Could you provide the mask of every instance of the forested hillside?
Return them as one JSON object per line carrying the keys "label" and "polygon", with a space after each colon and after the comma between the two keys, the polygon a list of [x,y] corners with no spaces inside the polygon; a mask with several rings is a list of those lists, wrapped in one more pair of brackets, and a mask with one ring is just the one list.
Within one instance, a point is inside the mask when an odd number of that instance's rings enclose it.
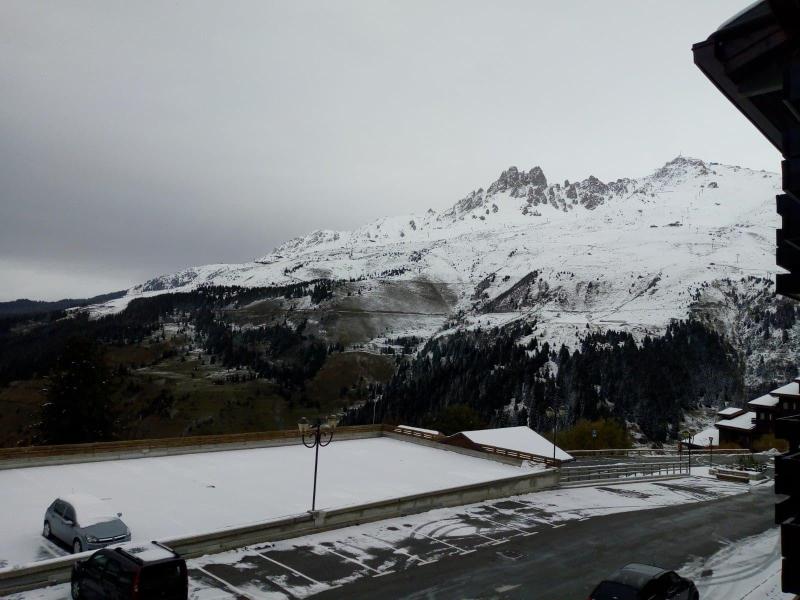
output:
{"label": "forested hillside", "polygon": [[485,423],[497,426],[527,424],[545,432],[554,425],[544,414],[547,407],[562,408],[561,428],[574,423],[579,419],[609,418],[636,423],[652,441],[664,441],[677,434],[684,410],[697,408],[702,403],[716,405],[739,400],[744,396],[741,362],[734,348],[717,334],[696,322],[679,322],[669,326],[665,334],[657,338],[647,337],[638,345],[630,334],[611,331],[587,336],[573,353],[565,347],[554,349],[546,342],[540,344],[529,325],[460,333],[429,341],[414,359],[402,364],[390,383],[376,389],[376,406],[367,405],[353,417],[353,422],[369,422],[375,409],[380,420],[430,426],[445,406],[466,405],[472,408]]}
{"label": "forested hillside", "polygon": [[779,187],[779,175],[678,156],[647,176],[604,182],[593,176],[574,182],[549,182],[541,169],[506,169],[497,180],[439,211],[378,219],[352,231],[319,230],[287,242],[251,263],[201,265],[157,277],[88,307],[0,318],[0,445],[55,439],[42,431],[42,406],[51,401],[53,380],[64,374],[66,347],[76,337],[89,341],[87,357],[108,367],[108,377],[95,379],[85,397],[110,397],[109,437],[139,437],[294,427],[298,417],[345,410],[348,422],[399,421],[422,425],[455,424],[496,425],[526,423],[547,431],[555,424],[546,418],[546,408],[562,408],[559,428],[583,419],[609,419],[639,434],[642,442],[659,442],[676,437],[686,410],[742,403],[797,376],[800,323],[795,303],[774,295],[774,196]]}

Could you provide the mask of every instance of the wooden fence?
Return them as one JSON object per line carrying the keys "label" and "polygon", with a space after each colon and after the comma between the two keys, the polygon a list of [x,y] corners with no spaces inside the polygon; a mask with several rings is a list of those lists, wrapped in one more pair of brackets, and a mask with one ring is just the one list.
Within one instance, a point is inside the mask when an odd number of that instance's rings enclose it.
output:
{"label": "wooden fence", "polygon": [[[266,444],[273,442],[300,443],[300,432],[295,429],[233,434],[210,435],[118,441],[80,444],[34,446],[7,448],[0,448],[0,461],[55,457],[112,455],[128,452],[147,452],[160,450],[197,448],[202,450],[211,447]],[[341,436],[345,436],[374,433],[380,435],[385,427],[381,425],[365,425],[363,426],[347,426],[337,427],[336,431]]]}
{"label": "wooden fence", "polygon": [[541,455],[537,455],[519,451],[488,445],[480,445],[481,449],[485,452],[493,454],[515,458],[525,461],[540,463],[553,467],[560,468],[563,461]]}

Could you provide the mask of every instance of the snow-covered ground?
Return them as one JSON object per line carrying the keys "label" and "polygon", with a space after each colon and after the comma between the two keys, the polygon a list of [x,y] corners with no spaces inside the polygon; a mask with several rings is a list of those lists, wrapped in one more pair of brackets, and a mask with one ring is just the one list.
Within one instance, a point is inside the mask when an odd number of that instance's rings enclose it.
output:
{"label": "snow-covered ground", "polygon": [[761,534],[730,544],[707,559],[692,559],[679,572],[694,581],[703,600],[791,600],[796,596],[781,592],[781,574],[780,528],[773,528]]}
{"label": "snow-covered ground", "polygon": [[[78,492],[91,494],[110,503],[131,529],[133,540],[150,540],[204,532],[306,512],[311,504],[314,451],[297,444],[291,446],[6,470],[0,471],[0,568],[48,558],[64,552],[41,537],[44,511],[56,496]],[[388,438],[336,441],[321,449],[317,493],[317,508],[329,508],[363,503],[473,483],[521,475],[522,468]]]}
{"label": "snow-covered ground", "polygon": [[[584,520],[596,516],[713,500],[746,492],[748,487],[704,478],[687,477],[671,481],[649,482],[544,491],[510,498],[444,509],[265,544],[189,560],[191,600],[202,600],[243,597],[265,600],[286,600],[290,598],[303,598],[344,585],[362,577],[374,577],[431,563],[447,555],[467,555],[482,547],[502,547],[511,538],[534,535],[543,528],[559,528],[571,521]],[[66,600],[69,592],[67,584],[11,596],[12,600]],[[337,562],[327,579],[306,569],[317,568],[327,561]],[[348,597],[344,587],[341,597]]]}

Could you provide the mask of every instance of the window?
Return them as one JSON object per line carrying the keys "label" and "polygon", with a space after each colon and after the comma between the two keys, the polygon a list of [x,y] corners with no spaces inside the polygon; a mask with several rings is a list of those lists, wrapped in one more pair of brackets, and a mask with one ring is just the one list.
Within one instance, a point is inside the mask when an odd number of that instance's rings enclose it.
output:
{"label": "window", "polygon": [[93,566],[101,567],[101,568],[105,567],[108,561],[107,555],[101,553],[97,553],[91,557],[90,561]]}
{"label": "window", "polygon": [[120,565],[115,561],[108,561],[105,571],[105,577],[112,581],[116,581],[120,578],[121,570]]}
{"label": "window", "polygon": [[55,503],[54,510],[56,514],[63,517],[66,504],[62,501],[58,500]]}
{"label": "window", "polygon": [[76,516],[74,508],[70,504],[65,504],[64,518],[71,521],[76,522]]}
{"label": "window", "polygon": [[95,553],[89,560],[87,564],[87,569],[93,573],[93,574],[98,575],[103,571],[106,566],[108,562],[108,556],[102,553]]}

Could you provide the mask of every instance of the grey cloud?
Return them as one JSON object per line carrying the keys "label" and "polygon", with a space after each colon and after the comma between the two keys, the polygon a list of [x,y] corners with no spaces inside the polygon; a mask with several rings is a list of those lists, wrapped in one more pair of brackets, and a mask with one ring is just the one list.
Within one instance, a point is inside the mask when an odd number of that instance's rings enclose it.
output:
{"label": "grey cloud", "polygon": [[[583,2],[344,1],[336,2],[41,2],[6,0],[0,12],[0,299],[35,294],[53,297],[109,291],[99,286],[126,282],[195,264],[249,260],[290,237],[318,227],[351,228],[378,216],[445,207],[474,188],[488,185],[507,165],[540,166],[552,181],[596,175],[602,179],[643,175],[680,152],[712,160],[775,170],[779,162],[776,154],[694,68],[689,47],[748,1],[672,1],[628,0],[611,3]],[[19,279],[20,265],[29,265],[29,277]]]}

